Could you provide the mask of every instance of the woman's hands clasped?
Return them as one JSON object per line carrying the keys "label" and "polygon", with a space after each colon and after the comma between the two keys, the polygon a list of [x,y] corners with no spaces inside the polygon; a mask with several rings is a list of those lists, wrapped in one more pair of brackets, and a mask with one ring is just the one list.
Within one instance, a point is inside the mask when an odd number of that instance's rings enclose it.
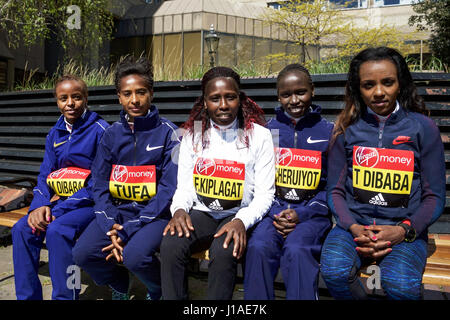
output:
{"label": "woman's hands clasped", "polygon": [[349,229],[352,234],[357,245],[356,249],[361,256],[369,258],[378,259],[392,252],[392,246],[404,241],[405,232],[403,228],[398,226],[384,225],[371,225],[365,226],[356,224],[352,224]]}
{"label": "woman's hands clasped", "polygon": [[[215,239],[221,236],[225,233],[227,234],[222,247],[226,250],[232,239],[234,244],[233,255],[235,258],[240,259],[245,252],[246,244],[246,231],[243,222],[239,219],[234,219],[221,227],[214,236]],[[178,209],[174,214],[163,232],[164,237],[169,231],[172,236],[177,233],[179,237],[190,237],[190,232],[195,231],[191,219],[188,213],[182,209]]]}

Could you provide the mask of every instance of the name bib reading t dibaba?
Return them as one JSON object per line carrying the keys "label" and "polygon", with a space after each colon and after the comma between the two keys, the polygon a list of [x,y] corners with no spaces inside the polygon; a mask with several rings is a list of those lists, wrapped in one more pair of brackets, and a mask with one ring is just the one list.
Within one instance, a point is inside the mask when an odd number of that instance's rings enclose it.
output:
{"label": "name bib reading t dibaba", "polygon": [[243,195],[245,176],[245,164],[234,161],[218,159],[198,158],[194,168],[193,177],[195,190],[200,200],[210,209],[219,211],[229,209],[240,206]]}
{"label": "name bib reading t dibaba", "polygon": [[150,200],[156,193],[156,169],[154,165],[135,166],[113,165],[112,167],[109,185],[111,195],[115,198],[133,201],[143,201]]}
{"label": "name bib reading t dibaba", "polygon": [[291,148],[275,148],[276,160],[276,178],[275,183],[278,196],[290,202],[298,202],[308,197],[313,191],[317,189],[320,181],[321,173],[321,152],[314,150],[297,149]]}
{"label": "name bib reading t dibaba", "polygon": [[354,196],[359,202],[381,206],[390,207],[407,207],[411,191],[414,169],[414,155],[413,151],[353,146],[353,182]]}
{"label": "name bib reading t dibaba", "polygon": [[67,167],[54,171],[48,175],[47,179],[47,183],[54,191],[58,196],[66,197],[71,196],[79,190],[85,186],[86,181],[89,176],[91,171],[87,169],[83,169],[75,167]]}

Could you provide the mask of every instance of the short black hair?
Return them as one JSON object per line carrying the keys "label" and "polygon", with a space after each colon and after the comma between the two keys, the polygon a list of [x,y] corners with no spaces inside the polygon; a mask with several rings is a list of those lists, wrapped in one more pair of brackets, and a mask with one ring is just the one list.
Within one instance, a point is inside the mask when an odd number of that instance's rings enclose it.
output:
{"label": "short black hair", "polygon": [[278,89],[278,85],[281,79],[287,75],[287,74],[295,72],[304,73],[307,77],[310,85],[313,86],[313,83],[312,78],[307,68],[302,65],[297,63],[293,63],[286,66],[280,71],[277,77],[277,91]]}
{"label": "short black hair", "polygon": [[56,89],[60,83],[64,82],[65,81],[75,81],[79,83],[81,87],[82,93],[87,99],[88,95],[88,89],[86,84],[84,80],[77,76],[70,74],[66,74],[61,76],[55,81],[54,88],[54,95],[56,98]]}
{"label": "short black hair", "polygon": [[114,83],[117,91],[120,91],[120,82],[122,78],[133,74],[141,76],[145,81],[147,83],[148,89],[153,90],[153,82],[154,84],[153,75],[153,67],[149,60],[145,57],[141,57],[137,59],[133,56],[129,55],[120,62],[116,67]]}

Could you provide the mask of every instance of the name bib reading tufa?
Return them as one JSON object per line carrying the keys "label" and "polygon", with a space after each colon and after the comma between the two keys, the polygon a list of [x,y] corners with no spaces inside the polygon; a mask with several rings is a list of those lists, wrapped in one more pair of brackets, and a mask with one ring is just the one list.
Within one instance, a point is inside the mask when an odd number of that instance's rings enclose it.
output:
{"label": "name bib reading tufa", "polygon": [[392,207],[407,207],[411,191],[414,169],[414,155],[412,151],[354,146],[353,151],[353,186],[355,199],[360,202],[379,206]]}
{"label": "name bib reading tufa", "polygon": [[136,166],[113,165],[110,178],[109,187],[111,195],[115,198],[133,201],[138,201],[138,202],[150,200],[156,193],[156,169],[154,165]]}

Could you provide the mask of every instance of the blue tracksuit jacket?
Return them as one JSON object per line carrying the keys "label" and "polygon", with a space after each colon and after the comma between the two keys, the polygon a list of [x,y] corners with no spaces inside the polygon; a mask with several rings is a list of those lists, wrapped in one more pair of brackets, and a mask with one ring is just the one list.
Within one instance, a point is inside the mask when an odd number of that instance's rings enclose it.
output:
{"label": "blue tracksuit jacket", "polygon": [[[66,128],[64,117],[61,115],[57,122],[47,135],[44,155],[37,181],[37,185],[33,190],[34,197],[30,206],[29,212],[39,207],[51,205],[50,200],[55,193],[47,184],[47,176],[52,172],[61,168],[72,167],[76,167],[84,169],[90,169],[97,151],[98,144],[102,136],[109,124],[100,117],[97,113],[87,110],[73,125],[72,133],[69,133]],[[92,183],[90,179],[87,186],[79,190],[71,196],[66,198],[62,197],[56,204],[52,211],[52,215],[58,217],[70,211],[86,205],[92,205],[91,187]]]}
{"label": "blue tracksuit jacket", "polygon": [[[282,107],[275,108],[276,118],[268,120],[267,127],[271,130],[275,145],[283,148],[292,148],[312,150],[316,150],[322,152],[322,170],[320,182],[317,191],[310,197],[298,203],[289,203],[291,209],[295,209],[301,222],[310,219],[315,216],[328,216],[329,213],[326,202],[326,193],[325,189],[327,176],[327,153],[328,145],[331,134],[334,125],[321,117],[321,107],[313,104],[310,111],[294,125],[291,120],[285,113]],[[282,207],[287,208],[288,202],[277,195],[276,199]],[[273,217],[273,215],[279,213],[272,210],[268,214]]]}
{"label": "blue tracksuit jacket", "polygon": [[[418,235],[423,232],[441,215],[445,204],[445,196],[446,188],[444,150],[439,130],[433,120],[423,115],[405,110],[401,107],[398,111],[390,115],[382,129],[376,116],[365,111],[357,121],[346,129],[345,134],[340,135],[332,146],[329,155],[327,197],[329,206],[337,220],[338,225],[347,230],[354,223],[365,225],[374,223],[382,225],[392,225],[409,218]],[[414,156],[414,169],[411,190],[407,207],[389,207],[360,202],[354,198],[353,179],[353,146],[360,146],[412,151]]]}
{"label": "blue tracksuit jacket", "polygon": [[[100,143],[98,152],[92,167],[94,207],[98,224],[105,233],[109,231],[115,223],[123,225],[123,229],[119,231],[120,238],[125,242],[144,225],[150,222],[156,217],[168,219],[171,217],[169,209],[177,183],[177,162],[172,160],[172,156],[178,148],[179,141],[176,131],[177,127],[169,121],[160,117],[157,108],[152,105],[149,113],[145,116],[134,118],[134,132],[130,129],[123,110],[120,114],[120,120],[107,129]],[[156,165],[156,195],[146,202],[140,202],[114,199],[110,193],[109,182],[113,165],[135,166]]]}

